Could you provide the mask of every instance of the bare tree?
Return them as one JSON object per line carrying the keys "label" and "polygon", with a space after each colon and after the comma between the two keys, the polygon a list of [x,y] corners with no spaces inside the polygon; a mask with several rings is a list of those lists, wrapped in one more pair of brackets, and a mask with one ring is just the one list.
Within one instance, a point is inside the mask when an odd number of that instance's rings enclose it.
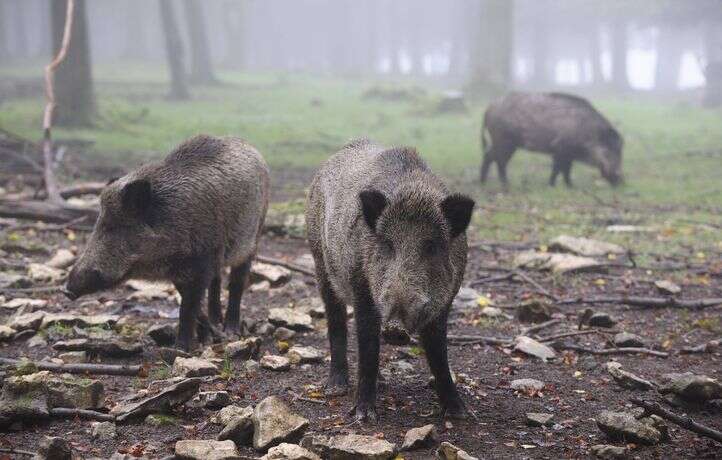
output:
{"label": "bare tree", "polygon": [[482,0],[479,15],[479,34],[472,60],[472,86],[479,90],[497,92],[502,91],[510,85],[511,80],[512,34],[513,0]]}
{"label": "bare tree", "polygon": [[190,73],[189,78],[192,83],[209,84],[217,83],[213,70],[210,50],[205,21],[204,12],[200,0],[184,0],[185,14],[189,36],[190,64]]}
{"label": "bare tree", "polygon": [[159,0],[160,13],[163,31],[165,39],[165,45],[171,82],[171,89],[169,94],[169,98],[177,100],[183,100],[189,98],[183,61],[183,48],[174,12],[173,4],[172,0]]}
{"label": "bare tree", "polygon": [[[57,107],[54,123],[60,126],[91,126],[96,112],[96,105],[93,87],[86,7],[85,0],[76,0],[74,9],[71,34],[72,40],[68,46],[67,55],[55,72],[55,96]],[[66,20],[67,0],[52,0],[51,5],[51,17],[53,44],[53,54],[57,55],[61,48]]]}
{"label": "bare tree", "polygon": [[625,90],[629,88],[627,69],[627,53],[628,49],[627,34],[627,21],[621,18],[616,18],[611,25],[611,43],[612,65],[612,83],[618,90]]}

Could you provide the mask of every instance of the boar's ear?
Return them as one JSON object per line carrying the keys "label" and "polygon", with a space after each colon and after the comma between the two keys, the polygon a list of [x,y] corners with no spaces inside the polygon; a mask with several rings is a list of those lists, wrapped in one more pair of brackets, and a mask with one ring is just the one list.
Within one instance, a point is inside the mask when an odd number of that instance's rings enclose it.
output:
{"label": "boar's ear", "polygon": [[359,197],[361,202],[363,215],[366,222],[370,229],[374,231],[376,227],[376,223],[379,217],[387,205],[386,197],[379,190],[367,190],[360,192]]}
{"label": "boar's ear", "polygon": [[136,216],[143,219],[147,219],[151,205],[152,193],[150,182],[146,179],[139,179],[125,185],[122,191],[122,204],[124,209]]}
{"label": "boar's ear", "polygon": [[450,229],[451,237],[454,238],[464,232],[468,226],[470,221],[474,205],[475,204],[473,200],[461,194],[452,194],[442,201],[441,205],[441,209],[448,223]]}

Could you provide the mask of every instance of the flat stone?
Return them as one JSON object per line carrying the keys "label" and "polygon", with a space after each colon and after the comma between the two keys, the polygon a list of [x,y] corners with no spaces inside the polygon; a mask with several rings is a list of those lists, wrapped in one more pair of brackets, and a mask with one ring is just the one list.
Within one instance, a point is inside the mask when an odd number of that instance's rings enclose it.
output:
{"label": "flat stone", "polygon": [[650,425],[636,419],[632,414],[623,412],[613,412],[605,410],[600,413],[596,418],[597,426],[611,439],[653,445],[658,443],[662,440],[662,435],[659,430]]}
{"label": "flat stone", "polygon": [[211,409],[220,409],[231,404],[231,399],[230,394],[226,391],[207,391],[205,392],[199,392],[196,398],[197,400],[197,405]]}
{"label": "flat stone", "polygon": [[556,358],[556,354],[554,350],[547,346],[535,340],[525,336],[519,336],[515,338],[515,345],[514,350],[540,359],[545,362],[550,359]]}
{"label": "flat stone", "polygon": [[18,310],[22,309],[32,311],[46,307],[49,301],[43,299],[21,298],[14,298],[14,299],[7,301],[2,304],[2,307],[7,309],[14,310]]}
{"label": "flat stone", "polygon": [[681,287],[674,283],[670,281],[666,280],[659,280],[654,283],[656,287],[661,293],[671,295],[675,295],[681,293]]}
{"label": "flat stone", "polygon": [[253,417],[253,408],[249,406],[240,409],[240,411],[235,411],[231,414],[226,414],[221,418],[225,420],[224,427],[217,437],[218,440],[232,440],[236,445],[240,446],[251,445],[254,432]]}
{"label": "flat stone", "polygon": [[540,270],[549,270],[555,273],[561,274],[566,273],[585,272],[604,271],[604,265],[592,258],[560,253],[555,253],[539,252],[531,250],[518,253],[511,264],[516,268],[524,268]]}
{"label": "flat stone", "polygon": [[526,424],[533,427],[552,426],[553,414],[543,413],[533,413],[529,412],[531,413],[526,413]]}
{"label": "flat stone", "polygon": [[621,363],[611,361],[606,364],[607,370],[616,382],[623,388],[641,390],[652,390],[656,388],[655,384],[623,369]]}
{"label": "flat stone", "polygon": [[253,441],[253,446],[256,450],[264,451],[269,448],[284,442],[288,442],[292,443],[299,440],[307,428],[309,424],[308,420],[292,412],[281,398],[274,396],[269,396],[263,400],[256,406],[252,417],[254,430]]}
{"label": "flat stone", "polygon": [[146,332],[157,345],[162,346],[168,346],[172,345],[175,341],[176,337],[176,327],[171,324],[154,324],[148,328]]}
{"label": "flat stone", "polygon": [[174,408],[183,404],[192,398],[197,393],[202,380],[199,378],[189,378],[168,387],[157,394],[143,398],[138,401],[132,402],[125,404],[119,404],[112,408],[111,413],[116,415],[116,422],[121,423],[128,420],[136,418],[141,418],[152,413],[168,413]]}
{"label": "flat stone", "polygon": [[284,267],[258,262],[254,262],[251,271],[251,275],[253,282],[263,281],[264,280],[270,283],[272,287],[278,286],[289,281],[291,277],[291,271]]}
{"label": "flat stone", "polygon": [[589,319],[588,324],[590,327],[613,328],[618,322],[613,318],[608,313],[602,312],[593,313]]}
{"label": "flat stone", "polygon": [[13,316],[8,324],[8,326],[18,331],[29,330],[37,330],[40,326],[46,314],[42,311],[35,311],[37,312],[23,314],[19,315]]}
{"label": "flat stone", "polygon": [[175,291],[174,287],[171,283],[161,282],[153,282],[142,280],[129,280],[124,284],[135,291],[128,296],[129,300],[149,301],[150,300],[161,300],[173,298]]}
{"label": "flat stone", "polygon": [[511,382],[510,387],[513,390],[526,392],[533,391],[540,391],[544,389],[545,383],[539,380],[530,378],[526,378],[522,379],[516,379]]}
{"label": "flat stone", "polygon": [[5,379],[0,396],[0,426],[9,425],[17,421],[37,421],[49,418],[49,409],[51,408],[46,383],[42,380],[34,377],[24,376],[18,376],[16,377],[10,377]]}
{"label": "flat stone", "polygon": [[260,361],[260,365],[262,368],[274,371],[286,371],[290,369],[290,360],[284,356],[274,355],[264,355]]}
{"label": "flat stone", "polygon": [[290,348],[287,353],[288,358],[292,364],[318,363],[323,361],[324,353],[314,347],[306,346],[299,346],[297,345]]}
{"label": "flat stone", "polygon": [[276,326],[280,326],[299,331],[306,331],[313,330],[312,319],[309,314],[290,308],[272,308],[269,310],[268,321]]}
{"label": "flat stone", "polygon": [[187,358],[177,357],[174,362],[172,370],[172,374],[177,376],[194,377],[217,375],[219,371],[218,367],[210,361],[204,359],[193,357]]}
{"label": "flat stone", "polygon": [[228,405],[220,410],[215,414],[211,418],[209,422],[226,426],[232,420],[238,417],[251,417],[253,412],[253,408],[249,406],[243,407],[235,405]]}
{"label": "flat stone", "polygon": [[67,364],[78,363],[88,363],[88,354],[84,351],[70,351],[72,352],[67,352],[59,354],[57,357]]}
{"label": "flat stone", "polygon": [[581,256],[592,257],[606,256],[610,254],[621,255],[627,253],[623,247],[616,244],[580,237],[576,237],[565,235],[561,235],[551,241],[549,245],[549,249],[565,252],[570,252]]}
{"label": "flat stone", "polygon": [[596,457],[606,460],[624,460],[629,458],[629,449],[625,446],[617,446],[601,444],[591,446],[590,453]]}
{"label": "flat stone", "polygon": [[478,291],[472,288],[466,287],[461,287],[456,295],[455,299],[460,301],[464,303],[476,300],[480,295]]}
{"label": "flat stone", "polygon": [[702,403],[715,399],[722,399],[722,386],[717,380],[704,375],[697,375],[688,373],[682,374],[666,374],[662,376],[667,382],[659,389],[662,394],[672,393],[689,402]]}
{"label": "flat stone", "polygon": [[323,458],[338,459],[369,460],[385,460],[394,458],[396,451],[396,446],[388,441],[371,436],[353,434],[339,435],[330,437],[319,435],[305,437],[300,445],[313,451]]}
{"label": "flat stone", "polygon": [[144,422],[149,425],[156,427],[177,425],[177,420],[173,417],[168,415],[162,414],[151,414],[146,416]]}
{"label": "flat stone", "polygon": [[427,448],[437,443],[438,441],[438,434],[434,424],[428,424],[421,427],[413,428],[406,432],[401,450],[413,450],[421,448]]}
{"label": "flat stone", "polygon": [[80,338],[56,342],[52,348],[58,351],[83,351],[94,356],[101,356],[117,358],[124,358],[134,356],[143,353],[143,345],[138,342],[128,342],[119,339],[109,340]]}
{"label": "flat stone", "polygon": [[486,306],[481,309],[480,314],[483,316],[491,318],[501,317],[505,317],[506,316],[500,308],[490,306]]}
{"label": "flat stone", "polygon": [[312,318],[316,318],[320,319],[325,317],[325,307],[323,302],[320,298],[316,296],[308,297],[299,300],[295,305],[295,310],[297,310],[309,314]]}
{"label": "flat stone", "polygon": [[39,333],[35,333],[31,338],[27,340],[26,344],[28,348],[43,347],[48,345],[47,340]]}
{"label": "flat stone", "polygon": [[516,307],[516,316],[519,321],[525,323],[539,323],[547,321],[551,319],[550,307],[548,303],[538,300],[527,300]]}
{"label": "flat stone", "polygon": [[10,340],[14,337],[17,332],[16,330],[10,327],[4,325],[0,325],[0,341],[6,341]]}
{"label": "flat stone", "polygon": [[295,444],[281,443],[280,445],[270,448],[267,454],[260,458],[262,460],[321,460],[321,457],[310,451],[300,446]]}
{"label": "flat stone", "polygon": [[46,266],[57,269],[65,269],[70,267],[74,263],[76,256],[70,250],[63,248],[57,250],[55,254],[45,263]]}
{"label": "flat stone", "polygon": [[45,436],[39,444],[38,447],[38,452],[32,460],[71,460],[73,457],[72,449],[69,442],[65,439],[61,437],[53,437]]}
{"label": "flat stone", "polygon": [[287,341],[292,339],[296,334],[296,332],[290,329],[283,327],[277,327],[273,334],[273,339],[281,341]]}
{"label": "flat stone", "polygon": [[110,440],[115,438],[117,434],[116,431],[116,425],[112,422],[109,421],[105,422],[91,422],[91,434],[92,438],[102,440]]}
{"label": "flat stone", "polygon": [[36,263],[32,263],[28,265],[28,275],[30,279],[36,282],[56,282],[64,278],[66,274],[65,271],[42,264]]}
{"label": "flat stone", "polygon": [[116,315],[107,315],[103,314],[97,315],[77,315],[66,313],[60,313],[56,314],[48,313],[43,318],[40,328],[43,329],[56,325],[66,326],[70,327],[77,326],[82,328],[91,327],[97,327],[109,329],[116,325],[120,317]]}
{"label": "flat stone", "polygon": [[257,359],[259,354],[262,341],[257,337],[250,337],[245,339],[229,343],[225,349],[225,354],[232,359],[248,360],[249,359]]}
{"label": "flat stone", "polygon": [[205,440],[182,440],[175,443],[175,455],[181,459],[202,460],[238,460],[240,455],[235,444],[229,440],[225,441]]}
{"label": "flat stone", "polygon": [[478,460],[478,458],[472,456],[465,451],[454,445],[448,442],[442,442],[439,447],[437,451],[437,457],[443,460]]}
{"label": "flat stone", "polygon": [[614,336],[613,341],[614,345],[618,347],[646,347],[647,343],[639,336],[635,334],[626,332],[620,332]]}
{"label": "flat stone", "polygon": [[0,287],[5,288],[24,288],[28,287],[32,285],[32,281],[26,276],[15,274],[10,273],[0,272]]}

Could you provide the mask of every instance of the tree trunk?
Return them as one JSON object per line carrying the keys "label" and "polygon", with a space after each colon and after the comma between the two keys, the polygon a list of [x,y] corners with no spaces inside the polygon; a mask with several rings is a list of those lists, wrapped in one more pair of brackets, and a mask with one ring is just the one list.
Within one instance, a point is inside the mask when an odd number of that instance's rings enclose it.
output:
{"label": "tree trunk", "polygon": [[244,43],[243,39],[245,35],[244,25],[245,3],[232,0],[224,2],[221,6],[223,10],[223,26],[226,39],[225,65],[235,68],[244,69],[246,66],[246,56]]}
{"label": "tree trunk", "polygon": [[25,10],[26,4],[24,0],[15,2],[14,20],[15,24],[14,31],[16,36],[15,56],[20,58],[24,58],[28,56],[28,41],[25,18],[26,14]]}
{"label": "tree trunk", "polygon": [[511,85],[511,76],[512,54],[513,47],[512,40],[513,19],[512,15],[514,4],[513,0],[482,0],[481,5],[479,35],[477,39],[477,44],[472,61],[472,85],[483,92],[498,93],[505,91]]}
{"label": "tree trunk", "polygon": [[704,98],[703,102],[706,107],[718,107],[722,106],[722,32],[713,24],[708,24],[704,33],[704,40],[706,63],[704,70],[706,80]]}
{"label": "tree trunk", "polygon": [[9,51],[7,45],[8,36],[7,32],[6,9],[6,4],[0,1],[0,62],[4,62],[7,60]]}
{"label": "tree trunk", "polygon": [[622,19],[616,19],[612,25],[611,30],[612,75],[612,82],[615,87],[620,90],[625,90],[629,88],[627,69],[627,23]]}
{"label": "tree trunk", "polygon": [[533,64],[532,81],[534,85],[543,88],[547,87],[553,82],[553,78],[551,74],[549,62],[549,45],[548,26],[544,18],[540,17],[534,23],[532,32],[533,40],[532,46],[533,58]]}
{"label": "tree trunk", "polygon": [[123,53],[124,57],[132,59],[140,59],[145,57],[147,41],[145,34],[143,15],[143,4],[136,1],[125,1],[126,25],[126,30],[125,45]]}
{"label": "tree trunk", "polygon": [[679,40],[678,31],[668,25],[661,25],[657,45],[657,59],[655,73],[655,89],[658,91],[669,92],[677,90],[682,53],[681,45]]}
{"label": "tree trunk", "polygon": [[208,37],[207,34],[203,8],[199,0],[185,0],[184,2],[189,38],[190,62],[190,72],[189,79],[192,83],[203,84],[213,84],[217,82],[213,70]]}
{"label": "tree trunk", "polygon": [[[74,16],[72,25],[71,36],[66,58],[57,68],[54,79],[57,108],[55,112],[54,124],[61,126],[90,126],[96,113],[96,106],[93,88],[86,8],[85,0],[75,0]],[[61,46],[65,23],[67,0],[52,0],[51,5],[51,14],[53,45],[53,55],[57,54]]]}
{"label": "tree trunk", "polygon": [[600,39],[599,32],[596,26],[592,24],[592,32],[589,37],[589,50],[591,66],[591,81],[592,85],[601,85],[605,80],[602,70]]}
{"label": "tree trunk", "polygon": [[165,41],[165,45],[171,82],[171,87],[169,95],[169,99],[180,100],[184,100],[189,98],[183,61],[183,48],[174,12],[173,4],[172,0],[159,0],[160,14]]}

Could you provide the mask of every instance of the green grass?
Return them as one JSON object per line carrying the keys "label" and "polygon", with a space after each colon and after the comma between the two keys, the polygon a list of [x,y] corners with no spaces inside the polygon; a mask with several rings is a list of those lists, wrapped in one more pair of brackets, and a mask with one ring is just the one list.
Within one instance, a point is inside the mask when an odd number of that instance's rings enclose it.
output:
{"label": "green grass", "polygon": [[[576,189],[549,188],[550,158],[518,151],[509,166],[511,190],[503,194],[493,171],[490,183],[482,189],[477,183],[480,158],[479,134],[484,102],[471,102],[468,115],[435,114],[433,110],[440,93],[433,90],[421,92],[410,101],[386,101],[363,98],[364,92],[378,84],[414,88],[415,82],[380,82],[280,74],[248,74],[220,72],[221,86],[193,88],[190,102],[167,101],[165,69],[124,63],[113,66],[96,65],[96,89],[101,114],[93,129],[56,129],[57,138],[79,138],[95,142],[90,153],[96,160],[130,168],[150,159],[160,158],[182,140],[199,132],[240,135],[256,145],[268,160],[274,180],[295,180],[289,171],[302,170],[304,178],[326,158],[353,137],[367,136],[388,145],[415,145],[434,170],[445,176],[452,186],[471,194],[477,201],[479,210],[473,222],[479,239],[545,241],[561,233],[597,237],[634,247],[639,252],[704,252],[711,258],[722,249],[719,228],[699,226],[699,222],[722,225],[719,212],[722,207],[722,112],[674,102],[657,101],[649,97],[602,98],[591,101],[620,129],[625,138],[624,168],[627,184],[617,189],[610,188],[593,168],[576,164],[572,174]],[[1,105],[0,122],[2,127],[39,140],[43,99],[39,97],[7,100]],[[611,234],[605,231],[606,221],[656,226],[659,230],[651,234]],[[40,62],[21,66],[3,66],[0,78],[40,77]],[[299,197],[306,183],[297,179],[290,189]],[[716,151],[712,156],[698,153]]]}

